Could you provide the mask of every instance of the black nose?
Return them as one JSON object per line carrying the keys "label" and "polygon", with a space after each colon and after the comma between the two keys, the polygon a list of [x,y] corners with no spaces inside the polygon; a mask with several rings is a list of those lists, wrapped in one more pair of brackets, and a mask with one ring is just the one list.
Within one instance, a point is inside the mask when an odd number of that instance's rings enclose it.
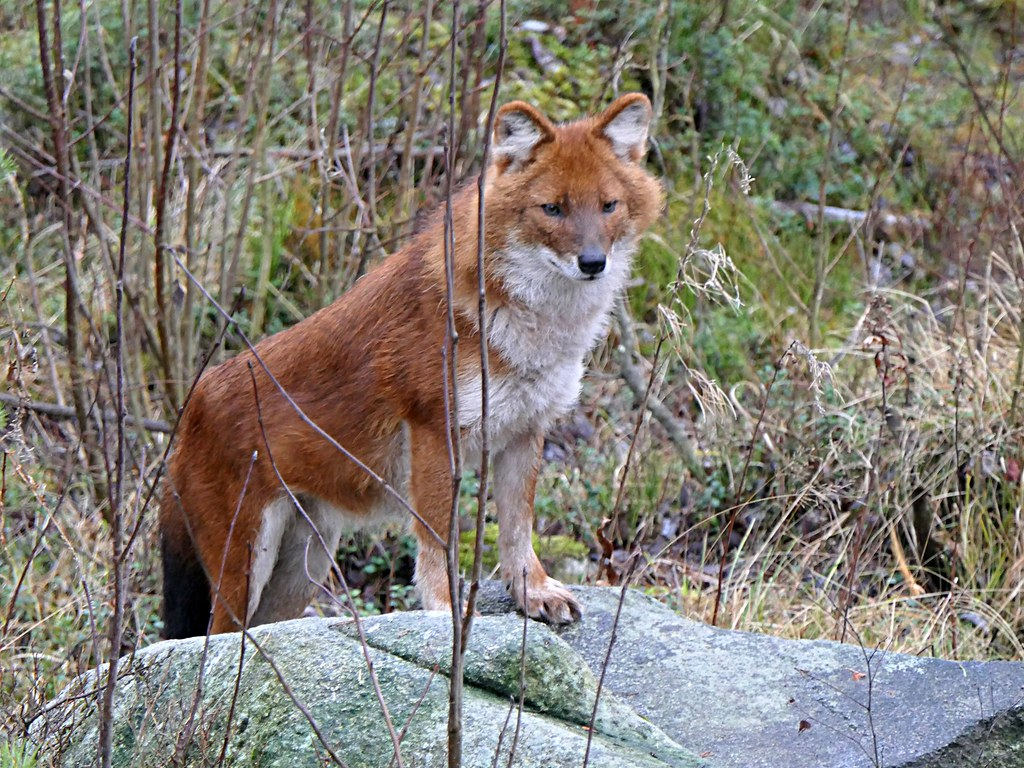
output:
{"label": "black nose", "polygon": [[601,250],[584,250],[578,258],[578,266],[582,273],[589,276],[594,276],[600,273],[605,269],[606,263],[606,256]]}

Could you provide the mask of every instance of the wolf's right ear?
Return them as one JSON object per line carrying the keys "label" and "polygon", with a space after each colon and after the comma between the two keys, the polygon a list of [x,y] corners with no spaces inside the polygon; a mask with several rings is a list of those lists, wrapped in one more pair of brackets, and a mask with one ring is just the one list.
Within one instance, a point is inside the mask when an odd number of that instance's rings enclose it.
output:
{"label": "wolf's right ear", "polygon": [[647,97],[639,93],[632,93],[621,96],[597,118],[597,130],[611,145],[614,152],[621,159],[638,163],[646,151],[649,126],[652,115],[652,107]]}
{"label": "wolf's right ear", "polygon": [[537,147],[554,138],[555,129],[548,119],[532,106],[522,101],[515,101],[502,106],[496,116],[492,146],[494,161],[500,171],[516,170],[528,163]]}

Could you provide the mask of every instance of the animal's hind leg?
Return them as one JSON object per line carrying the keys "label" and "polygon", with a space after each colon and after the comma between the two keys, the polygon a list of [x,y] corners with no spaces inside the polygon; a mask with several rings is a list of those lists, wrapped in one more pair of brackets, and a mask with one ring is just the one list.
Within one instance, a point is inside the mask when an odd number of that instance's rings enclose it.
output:
{"label": "animal's hind leg", "polygon": [[[211,482],[196,468],[182,482],[182,471],[169,477],[160,512],[165,575],[165,633],[170,637],[201,635],[206,633],[212,604],[213,612],[212,633],[238,631],[250,613],[248,603],[253,589],[260,590],[270,574],[254,580],[250,574],[252,563],[270,558],[271,567],[276,556],[283,525],[279,526],[277,534],[268,538],[264,518],[264,507],[273,508],[265,499],[245,492],[245,486],[238,492],[229,484]],[[268,558],[260,558],[260,553],[270,547],[273,551]]]}
{"label": "animal's hind leg", "polygon": [[283,533],[293,512],[293,508],[287,500],[278,499],[265,504],[255,499],[246,499],[231,522],[221,529],[200,531],[197,540],[203,543],[203,556],[210,582],[214,611],[212,633],[237,631],[248,624],[277,559]]}
{"label": "animal's hind leg", "polygon": [[295,618],[300,615],[319,587],[327,578],[337,549],[342,529],[343,513],[320,501],[301,499],[306,516],[296,510],[290,500],[286,500],[294,513],[283,535],[273,572],[258,598],[250,624],[255,625]]}

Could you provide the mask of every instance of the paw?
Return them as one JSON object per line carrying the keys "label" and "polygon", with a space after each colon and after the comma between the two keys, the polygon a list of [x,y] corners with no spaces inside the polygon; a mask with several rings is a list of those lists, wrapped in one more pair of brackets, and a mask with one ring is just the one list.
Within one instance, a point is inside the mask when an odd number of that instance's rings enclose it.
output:
{"label": "paw", "polygon": [[566,587],[555,579],[545,576],[533,587],[528,579],[524,603],[523,580],[521,576],[506,582],[506,588],[512,595],[519,609],[531,618],[540,620],[553,625],[564,625],[573,623],[581,619],[582,613],[580,604]]}

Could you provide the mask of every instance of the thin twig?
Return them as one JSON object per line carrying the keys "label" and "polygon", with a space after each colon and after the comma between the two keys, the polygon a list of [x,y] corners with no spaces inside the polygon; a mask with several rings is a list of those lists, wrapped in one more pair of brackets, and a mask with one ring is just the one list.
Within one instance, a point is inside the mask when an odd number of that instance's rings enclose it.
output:
{"label": "thin twig", "polygon": [[[412,707],[406,720],[401,730],[398,734],[398,738],[399,744],[404,739],[410,725],[425,700],[428,693],[438,672],[438,666],[436,663],[432,668],[427,682],[420,696]],[[400,753],[396,751],[389,762],[388,768],[395,765]]]}
{"label": "thin twig", "polygon": [[[159,486],[171,450],[174,445],[178,427],[180,422],[176,421],[169,431],[169,436],[155,475],[136,519],[135,527],[129,537],[126,546],[127,550],[131,548],[141,529],[145,515]],[[189,389],[183,401],[182,412],[188,407],[197,385],[204,371],[211,361],[215,352],[220,345],[228,326],[224,325],[219,331],[213,342],[210,346],[193,378]],[[232,315],[237,312],[244,298],[244,292],[237,297],[230,311]]]}
{"label": "thin twig", "polygon": [[231,314],[226,311],[209,293],[199,280],[188,270],[180,259],[175,254],[175,261],[178,266],[221,316],[227,326],[233,326],[238,337],[252,354],[270,381],[302,421],[328,442],[331,446],[373,479],[384,491],[395,500],[422,525],[436,542],[443,547],[446,543],[400,493],[380,475],[345,448],[332,436],[307,415],[268,368],[252,343],[238,325]]}
{"label": "thin twig", "polygon": [[87,400],[83,378],[82,343],[79,327],[80,304],[77,267],[70,240],[72,224],[67,115],[65,98],[58,91],[56,77],[63,79],[65,71],[61,33],[62,13],[60,0],[55,0],[53,6],[53,43],[51,48],[47,25],[44,0],[36,0],[36,16],[41,68],[53,139],[57,183],[56,198],[62,214],[60,231],[65,274],[65,329],[67,337],[68,368],[74,408],[82,435],[81,445],[87,458],[93,453],[87,419]]}
{"label": "thin twig", "polygon": [[839,133],[836,125],[845,103],[842,97],[842,88],[847,70],[849,45],[853,19],[853,14],[847,1],[845,5],[846,22],[841,51],[841,59],[836,79],[832,111],[828,121],[828,133],[822,168],[818,172],[819,179],[817,229],[819,242],[815,260],[814,280],[808,320],[809,345],[813,348],[818,346],[820,334],[820,316],[828,275],[828,250],[831,240],[824,225],[825,221],[826,192],[828,184],[831,180],[832,158]]}
{"label": "thin twig", "polygon": [[627,481],[640,431],[643,423],[648,401],[651,395],[654,383],[657,377],[659,357],[665,337],[659,336],[651,364],[651,370],[642,399],[638,406],[636,418],[626,457],[621,474],[611,517],[611,531],[615,532],[625,493]]}
{"label": "thin twig", "polygon": [[489,374],[487,318],[486,310],[485,245],[486,213],[485,209],[486,177],[490,157],[491,145],[505,55],[507,48],[505,0],[500,0],[499,55],[483,142],[482,167],[478,180],[477,243],[478,299],[478,323],[480,339],[481,373],[481,450],[473,563],[471,570],[470,585],[464,617],[462,647],[463,654],[470,634],[482,567],[490,451],[488,422],[489,410]]}
{"label": "thin twig", "polygon": [[[239,656],[228,714],[225,726],[224,737],[216,764],[218,767],[223,766],[229,744],[231,731],[241,685],[241,679],[244,667],[246,644],[246,633],[242,631],[239,635]],[[206,638],[209,642],[209,631]]]}
{"label": "thin twig", "polygon": [[241,630],[248,640],[271,667],[286,694],[310,725],[319,741],[336,765],[340,768],[347,768],[346,764],[328,743],[325,735],[309,710],[293,691],[278,666],[273,659],[253,636],[249,629]]}
{"label": "thin twig", "polygon": [[641,559],[641,553],[639,550],[633,554],[632,561],[624,577],[615,615],[612,623],[608,645],[598,680],[592,712],[588,727],[586,748],[584,756],[583,768],[587,768],[596,721],[599,703],[607,670],[610,664],[611,656],[617,636],[617,631],[626,594],[635,568]]}
{"label": "thin twig", "polygon": [[746,503],[740,500],[751,461],[758,434],[766,413],[768,403],[772,390],[785,361],[796,342],[793,342],[778,360],[775,365],[772,378],[766,390],[760,411],[752,433],[747,453],[738,483],[735,490],[735,502],[723,535],[722,548],[722,553],[719,564],[715,601],[712,614],[711,625],[716,627],[719,611],[721,606],[725,568],[729,553],[731,536],[739,513]]}
{"label": "thin twig", "polygon": [[510,697],[509,708],[504,722],[498,736],[493,759],[492,758],[491,768],[497,768],[498,761],[500,757],[500,751],[511,717],[512,713],[516,708],[516,701]]}
{"label": "thin twig", "polygon": [[123,310],[124,302],[125,257],[127,235],[132,154],[132,114],[135,84],[137,39],[133,37],[129,44],[129,73],[126,151],[124,165],[123,204],[115,292],[116,337],[115,342],[117,450],[114,482],[110,497],[110,527],[114,606],[109,628],[110,658],[100,712],[99,748],[102,768],[109,768],[112,760],[114,701],[121,645],[123,637],[123,620],[125,601],[124,571],[126,550],[122,549],[122,535],[124,492],[123,488],[126,446],[125,428],[124,321]]}
{"label": "thin twig", "polygon": [[[316,536],[320,545],[345,592],[358,634],[372,685],[393,745],[393,759],[399,768],[403,768],[399,736],[395,728],[383,694],[355,602],[350,592],[344,575],[335,560],[335,554],[327,544],[317,527],[282,476],[274,458],[265,427],[255,374],[251,362],[248,366],[252,385],[258,424],[269,464],[274,472],[279,484]],[[307,578],[311,583],[315,583],[310,577],[307,569]],[[305,561],[308,562],[308,544]]]}
{"label": "thin twig", "polygon": [[1006,145],[1003,131],[993,125],[986,102],[970,74],[967,60],[958,43],[959,33],[946,15],[936,11],[933,16],[943,31],[942,40],[953,54],[965,82],[967,89],[975,103],[977,110],[989,132],[999,148],[1005,161],[1009,165],[1014,178],[1020,178],[1020,170],[1015,160],[1016,154],[1011,148]]}
{"label": "thin twig", "polygon": [[363,246],[356,276],[361,276],[365,271],[370,251],[371,239],[380,249],[380,239],[377,233],[377,203],[376,150],[374,139],[375,114],[374,115],[383,38],[389,7],[388,0],[382,0],[380,12],[380,17],[369,72],[369,79],[366,109],[366,127],[367,161],[366,165],[367,187],[367,207],[363,212],[367,219],[366,224],[369,231],[369,236]]}
{"label": "thin twig", "polygon": [[[419,20],[420,40],[417,67],[414,76],[414,83],[408,105],[408,115],[396,194],[398,217],[403,223],[402,228],[408,228],[415,205],[415,163],[413,158],[422,110],[421,104],[425,90],[425,81],[427,70],[427,58],[430,52],[430,33],[434,9],[434,0],[425,0],[422,4],[422,12]],[[398,232],[397,226],[393,231]]]}
{"label": "thin twig", "polygon": [[[453,214],[453,200],[455,161],[458,145],[455,135],[455,77],[457,36],[453,34],[450,43],[448,98],[448,127],[445,145],[446,173],[444,223],[444,257],[447,308],[446,341],[442,350],[442,366],[447,445],[451,478],[451,501],[446,558],[452,621],[452,654],[450,672],[448,726],[448,768],[460,768],[462,760],[462,717],[464,665],[459,555],[459,499],[462,481],[462,463],[460,437],[458,386],[458,333],[455,320],[455,274],[456,243]],[[452,30],[458,29],[460,6],[459,0],[452,0]]]}
{"label": "thin twig", "polygon": [[[184,763],[190,743],[195,731],[195,718],[198,712],[204,688],[206,667],[211,639],[212,626],[223,577],[226,567],[229,544],[233,540],[235,528],[251,479],[253,470],[258,456],[257,452],[253,451],[234,512],[229,524],[218,576],[215,580],[204,562],[200,563],[208,582],[212,587],[212,594],[202,653],[199,660],[196,683],[188,716],[178,732],[175,742],[175,749],[170,759],[172,765],[176,768]],[[187,534],[193,542],[196,538],[196,534],[187,515],[172,477],[168,477],[167,485],[184,523]],[[246,568],[252,568],[250,562]],[[230,715],[229,720],[228,731],[230,728]]]}
{"label": "thin twig", "polygon": [[[508,768],[512,766],[520,736],[525,703],[526,687],[526,654],[529,619],[528,613],[523,611],[523,626],[520,656],[520,669],[519,694],[516,725],[510,750],[508,764]],[[528,606],[527,570],[524,566],[522,570],[522,606]]]}
{"label": "thin twig", "polygon": [[[177,0],[174,9],[174,49],[172,61],[173,72],[170,119],[156,199],[156,224],[154,236],[154,290],[156,295],[157,325],[160,347],[160,357],[167,400],[172,409],[177,407],[178,399],[175,384],[175,377],[171,362],[170,341],[170,320],[165,285],[167,240],[166,221],[171,171],[175,160],[181,93],[181,74],[184,64],[181,58],[181,43],[183,0]],[[156,89],[158,84],[152,81],[149,88]]]}
{"label": "thin twig", "polygon": [[650,392],[639,369],[633,362],[633,353],[636,347],[636,338],[628,308],[623,299],[618,299],[613,309],[620,333],[620,345],[615,351],[615,358],[622,378],[630,388],[637,400],[643,400],[647,408],[662,426],[689,466],[695,469],[698,465],[690,438],[686,433],[684,425],[658,397]]}
{"label": "thin twig", "polygon": [[[205,633],[203,649],[198,666],[199,668],[195,689],[189,714],[177,737],[172,762],[176,767],[184,762],[187,750],[195,730],[194,724],[201,700],[204,687],[206,667],[217,600],[211,599],[207,625]],[[238,517],[251,480],[258,454],[254,451],[251,457],[235,509],[227,532],[225,546],[222,555],[218,576],[215,581],[207,574],[215,594],[219,598],[221,585],[226,568],[229,546],[233,538]],[[194,540],[195,535],[176,490],[173,486],[173,479],[169,478],[168,482],[190,538]],[[225,742],[227,742],[234,706],[233,699],[226,727]],[[234,687],[238,687],[237,677]],[[244,643],[241,651],[244,655]]]}

